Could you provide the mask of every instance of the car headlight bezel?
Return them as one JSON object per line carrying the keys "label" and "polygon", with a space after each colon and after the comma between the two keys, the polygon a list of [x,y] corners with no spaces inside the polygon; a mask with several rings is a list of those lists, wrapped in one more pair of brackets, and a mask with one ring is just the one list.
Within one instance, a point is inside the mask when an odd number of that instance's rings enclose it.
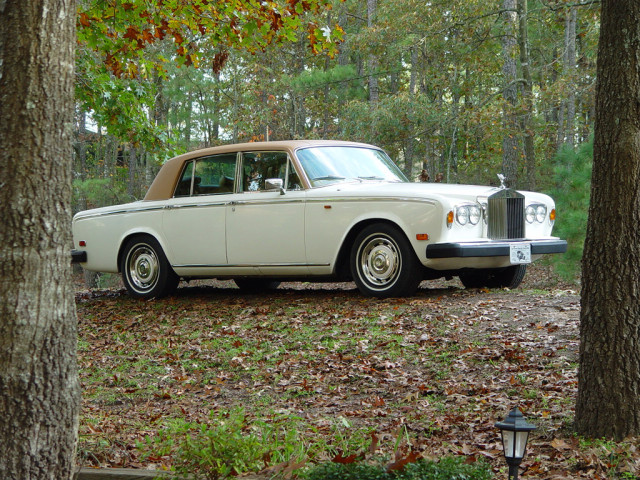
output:
{"label": "car headlight bezel", "polygon": [[479,224],[483,216],[483,211],[480,205],[476,204],[463,204],[455,207],[455,219],[457,224],[461,226],[475,226]]}
{"label": "car headlight bezel", "polygon": [[529,205],[525,209],[525,219],[528,224],[543,223],[547,218],[548,209],[547,205],[543,204],[534,203]]}
{"label": "car headlight bezel", "polygon": [[456,221],[459,225],[463,226],[467,225],[467,224],[469,220],[469,211],[467,207],[468,206],[460,206],[456,208]]}
{"label": "car headlight bezel", "polygon": [[536,209],[531,205],[530,205],[526,207],[525,212],[525,218],[527,223],[530,224],[534,223],[536,219]]}

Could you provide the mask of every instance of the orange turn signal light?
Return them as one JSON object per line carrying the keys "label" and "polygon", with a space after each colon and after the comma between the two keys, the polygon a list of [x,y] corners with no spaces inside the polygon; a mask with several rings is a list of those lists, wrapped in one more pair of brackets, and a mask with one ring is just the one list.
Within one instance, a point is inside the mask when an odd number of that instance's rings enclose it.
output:
{"label": "orange turn signal light", "polygon": [[446,218],[447,218],[447,225],[449,226],[453,224],[454,218],[454,213],[453,211],[449,211]]}
{"label": "orange turn signal light", "polygon": [[552,221],[555,221],[556,217],[556,210],[554,209],[552,209],[549,215],[549,219]]}
{"label": "orange turn signal light", "polygon": [[425,233],[421,234],[416,234],[416,239],[420,241],[428,240],[429,239],[429,235]]}

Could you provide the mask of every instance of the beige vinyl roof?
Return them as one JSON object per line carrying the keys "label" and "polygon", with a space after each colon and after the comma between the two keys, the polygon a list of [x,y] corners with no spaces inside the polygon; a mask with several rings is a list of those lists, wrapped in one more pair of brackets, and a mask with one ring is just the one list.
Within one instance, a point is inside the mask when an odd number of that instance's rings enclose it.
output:
{"label": "beige vinyl roof", "polygon": [[175,157],[167,161],[161,168],[146,194],[143,200],[164,200],[172,197],[175,188],[178,181],[178,177],[182,171],[184,163],[191,159],[224,153],[260,151],[287,151],[293,159],[295,150],[315,146],[358,146],[372,148],[378,148],[366,144],[351,142],[328,140],[291,140],[289,141],[257,142],[225,145],[197,150]]}

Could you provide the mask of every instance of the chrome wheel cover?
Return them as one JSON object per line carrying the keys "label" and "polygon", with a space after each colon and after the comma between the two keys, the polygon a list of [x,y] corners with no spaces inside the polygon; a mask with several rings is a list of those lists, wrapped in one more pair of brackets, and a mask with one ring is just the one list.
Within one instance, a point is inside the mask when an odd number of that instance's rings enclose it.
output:
{"label": "chrome wheel cover", "polygon": [[137,291],[143,293],[153,289],[158,280],[160,269],[158,258],[156,252],[152,248],[145,244],[140,244],[132,248],[128,256],[127,263],[127,275],[130,280],[130,285]]}
{"label": "chrome wheel cover", "polygon": [[402,260],[398,246],[391,238],[382,234],[376,233],[366,238],[361,244],[358,256],[358,272],[361,279],[375,289],[384,289],[389,287],[394,284],[398,277],[402,264]]}

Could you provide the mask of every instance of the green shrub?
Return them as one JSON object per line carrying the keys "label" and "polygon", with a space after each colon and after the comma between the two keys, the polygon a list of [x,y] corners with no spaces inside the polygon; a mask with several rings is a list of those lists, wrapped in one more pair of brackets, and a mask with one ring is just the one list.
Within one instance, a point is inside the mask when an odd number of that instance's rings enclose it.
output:
{"label": "green shrub", "polygon": [[558,273],[566,280],[575,280],[579,278],[581,270],[581,263],[589,208],[593,151],[593,140],[580,146],[575,150],[570,147],[564,147],[556,156],[554,160],[554,188],[549,194],[555,199],[558,214],[554,230],[554,235],[566,239],[568,243],[567,253],[553,256],[552,261]]}
{"label": "green shrub", "polygon": [[218,414],[207,424],[197,424],[180,421],[175,423],[155,439],[147,438],[144,445],[150,452],[147,456],[172,456],[174,469],[180,478],[215,480],[246,472],[255,472],[261,470],[263,456],[266,452],[259,437],[247,430],[244,413],[239,409],[231,412]]}
{"label": "green shrub", "polygon": [[490,468],[485,462],[481,461],[468,464],[464,463],[464,458],[456,457],[445,457],[438,461],[430,461],[423,459],[408,464],[400,470],[388,471],[383,464],[357,463],[344,464],[338,463],[324,463],[310,469],[301,476],[305,480],[488,480],[494,477]]}

